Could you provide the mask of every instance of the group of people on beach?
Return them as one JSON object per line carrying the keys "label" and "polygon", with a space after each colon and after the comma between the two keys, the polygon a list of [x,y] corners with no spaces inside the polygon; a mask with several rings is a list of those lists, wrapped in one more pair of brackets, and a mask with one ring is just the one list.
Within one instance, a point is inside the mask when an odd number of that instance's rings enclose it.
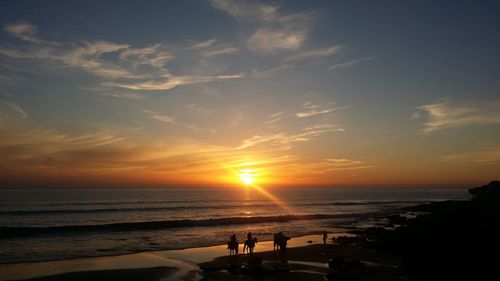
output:
{"label": "group of people on beach", "polygon": [[[252,236],[251,232],[247,232],[247,240],[245,240],[243,248],[243,253],[244,253],[248,252],[249,254],[253,254],[254,249],[257,242],[257,238]],[[230,251],[230,255],[234,254],[238,254],[239,248],[239,242],[237,241],[236,234],[234,234],[230,237],[230,241],[228,243],[228,248]]]}
{"label": "group of people on beach", "polygon": [[[281,231],[274,234],[273,241],[273,250],[277,250],[281,252],[281,253],[285,253],[288,241],[292,238],[285,235]],[[243,253],[253,254],[254,249],[257,242],[257,238],[252,236],[251,232],[247,232],[247,238],[244,243],[243,249]],[[234,255],[238,254],[239,248],[239,243],[236,237],[236,234],[233,234],[228,242],[228,248],[230,252],[230,255]],[[322,235],[323,243],[327,244],[326,243],[328,236],[327,232],[323,230]]]}
{"label": "group of people on beach", "polygon": [[[273,241],[273,249],[278,250],[283,253],[286,251],[287,243],[291,238],[283,234],[283,232],[279,232],[274,234]],[[243,249],[243,253],[253,254],[254,249],[257,242],[257,238],[252,236],[251,232],[247,232],[247,238],[244,243]],[[230,251],[230,255],[238,254],[239,248],[239,242],[237,241],[236,234],[233,234],[228,242],[228,248]]]}

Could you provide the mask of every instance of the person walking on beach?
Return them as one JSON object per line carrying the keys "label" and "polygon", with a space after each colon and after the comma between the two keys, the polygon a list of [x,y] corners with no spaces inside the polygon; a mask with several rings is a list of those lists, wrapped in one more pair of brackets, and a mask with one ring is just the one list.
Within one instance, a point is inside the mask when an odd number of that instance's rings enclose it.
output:
{"label": "person walking on beach", "polygon": [[322,233],[323,237],[323,243],[326,244],[326,241],[328,237],[327,233],[324,229],[323,231],[323,235]]}

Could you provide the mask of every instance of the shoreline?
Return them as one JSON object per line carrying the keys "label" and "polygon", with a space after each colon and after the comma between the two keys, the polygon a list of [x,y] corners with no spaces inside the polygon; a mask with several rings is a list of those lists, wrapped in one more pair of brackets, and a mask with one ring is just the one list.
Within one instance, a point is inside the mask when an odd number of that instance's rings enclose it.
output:
{"label": "shoreline", "polygon": [[[5,280],[45,281],[52,280],[77,281],[84,280],[157,280],[168,281],[180,280],[187,281],[212,280],[217,281],[238,279],[236,280],[306,280],[311,281],[322,280],[345,280],[386,281],[407,279],[416,276],[413,269],[421,268],[420,264],[433,261],[424,259],[408,259],[412,253],[402,249],[417,243],[406,241],[416,241],[423,236],[418,232],[427,231],[435,232],[428,226],[420,225],[421,221],[436,222],[452,222],[449,211],[469,212],[478,207],[477,200],[485,200],[476,196],[470,201],[445,201],[416,205],[411,210],[407,208],[397,209],[397,215],[387,217],[396,210],[377,214],[386,219],[389,225],[393,225],[392,230],[379,227],[359,228],[354,225],[343,232],[329,232],[328,242],[324,245],[320,234],[293,237],[290,241],[285,256],[273,250],[273,241],[260,241],[256,246],[254,256],[242,255],[230,256],[226,244],[211,246],[159,251],[152,251],[111,256],[106,256],[66,260],[5,264],[0,264],[0,281]],[[432,253],[429,243],[420,241],[416,249],[425,248]],[[451,236],[447,235],[439,237],[434,243],[445,243],[443,239]],[[404,216],[409,212],[417,213],[414,218]],[[343,279],[346,275],[357,279]],[[350,238],[338,236],[357,236],[361,237]],[[401,238],[406,236],[410,235],[411,239]],[[332,237],[337,237],[336,241],[332,241]],[[399,250],[393,246],[398,244]],[[458,273],[460,268],[455,265]],[[459,248],[467,249],[465,245]],[[440,255],[444,253],[434,253]]]}
{"label": "shoreline", "polygon": [[[37,278],[45,276],[53,276],[68,273],[109,270],[142,269],[157,267],[173,267],[185,272],[194,271],[200,271],[198,264],[209,262],[214,259],[228,255],[227,245],[217,245],[215,246],[189,248],[177,250],[172,250],[145,252],[111,256],[106,256],[49,261],[6,264],[0,264],[0,281],[9,280],[21,280]],[[298,248],[313,245],[322,244],[321,235],[307,235],[293,238],[289,241],[289,248]],[[273,250],[273,241],[263,241],[256,244],[255,253],[261,253]],[[348,233],[333,233],[334,236],[353,235]],[[328,242],[331,244],[332,233],[330,233]]]}
{"label": "shoreline", "polygon": [[[209,262],[215,259],[228,255],[227,245],[218,245],[194,247],[153,251],[146,251],[113,255],[85,257],[28,262],[0,264],[0,281],[9,280],[24,280],[37,279],[44,276],[54,276],[63,274],[96,271],[101,271],[112,270],[116,271],[134,269],[152,269],[158,267],[167,267],[177,269],[175,276],[182,273],[187,274],[191,271],[200,274],[201,272],[198,264]],[[289,241],[288,248],[298,248],[318,244],[322,244],[322,239],[319,230],[310,234],[294,237]],[[404,214],[408,210],[405,208],[389,208],[391,209],[381,210],[374,212],[354,215],[355,217],[367,219],[384,218],[392,214]],[[331,246],[331,238],[341,236],[354,236],[358,235],[353,231],[359,227],[355,227],[351,228],[344,225],[336,229],[339,231],[328,231],[328,242]],[[255,249],[255,253],[259,253],[273,250],[273,241],[267,240],[259,241]],[[165,280],[179,280],[174,278]]]}
{"label": "shoreline", "polygon": [[[407,206],[403,207],[394,207],[370,212],[350,214],[341,214],[329,215],[337,219],[350,219],[347,221],[336,221],[328,222],[329,226],[319,226],[317,231],[313,231],[298,233],[288,233],[293,236],[298,237],[320,234],[322,228],[333,234],[351,233],[354,229],[371,227],[385,224],[380,221],[391,215],[399,215],[408,212]],[[139,249],[130,251],[124,250],[113,253],[109,253],[103,252],[95,254],[85,253],[81,254],[69,255],[65,257],[45,258],[34,258],[23,260],[16,259],[11,262],[1,262],[0,266],[17,264],[59,261],[103,257],[117,256],[147,252],[154,252],[169,251],[184,250],[194,248],[202,248],[221,245],[225,241],[214,241],[211,243],[197,243],[194,245],[186,245],[178,247],[144,247],[144,249]],[[272,234],[267,233],[266,235],[258,235],[262,242],[268,241],[272,240]],[[300,219],[296,221],[304,221],[319,222],[332,220],[332,218],[321,218],[313,220]],[[287,230],[284,225],[283,229]],[[292,221],[285,223],[292,223]],[[20,237],[26,239],[26,237]]]}

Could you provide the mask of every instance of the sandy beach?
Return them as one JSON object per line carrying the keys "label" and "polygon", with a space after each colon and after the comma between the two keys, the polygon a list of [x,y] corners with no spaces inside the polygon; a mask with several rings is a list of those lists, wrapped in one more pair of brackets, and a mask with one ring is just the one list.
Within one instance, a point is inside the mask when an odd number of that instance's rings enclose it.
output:
{"label": "sandy beach", "polygon": [[252,272],[233,274],[228,272],[229,267],[246,267],[250,256],[246,255],[228,256],[228,251],[226,245],[165,251],[147,252],[125,255],[68,260],[31,263],[8,264],[0,265],[0,280],[7,280],[177,280],[226,280],[256,278],[263,274],[270,280],[300,279],[315,280],[324,280],[324,276],[328,273],[328,262],[330,258],[341,257],[347,260],[358,260],[362,263],[355,269],[361,273],[371,277],[365,280],[392,280],[399,260],[393,256],[375,254],[368,250],[356,247],[334,245],[330,240],[327,245],[323,244],[319,234],[294,238],[290,241],[285,257],[273,251],[273,245],[272,241],[259,242],[256,247],[254,256],[263,260],[261,272],[257,273]]}

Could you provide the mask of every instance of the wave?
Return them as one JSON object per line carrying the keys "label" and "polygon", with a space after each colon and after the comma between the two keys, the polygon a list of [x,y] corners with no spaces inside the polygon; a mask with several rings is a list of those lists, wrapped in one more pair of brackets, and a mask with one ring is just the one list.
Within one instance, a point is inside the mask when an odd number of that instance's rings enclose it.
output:
{"label": "wave", "polygon": [[[123,208],[107,208],[85,209],[61,209],[49,210],[45,209],[29,210],[11,210],[1,211],[0,215],[19,216],[27,216],[31,215],[33,216],[48,215],[71,214],[91,214],[104,213],[127,212],[147,212],[170,211],[174,211],[197,208],[198,209],[228,209],[245,207],[243,208],[253,208],[272,207],[276,205],[270,203],[268,204],[250,204],[246,205],[238,204],[218,205],[192,206],[167,206],[163,207]],[[398,204],[398,205],[407,204],[417,204],[429,201],[394,201],[346,201],[322,203],[314,202],[308,203],[290,204],[295,207],[320,206],[359,206],[374,205],[374,206]]]}
{"label": "wave", "polygon": [[368,215],[366,214],[338,214],[334,215],[330,214],[294,215],[270,216],[244,217],[229,217],[213,219],[193,220],[186,219],[182,220],[151,221],[141,222],[120,223],[91,225],[72,225],[45,227],[0,227],[0,238],[26,237],[57,234],[85,234],[91,232],[113,232],[134,231],[157,230],[173,228],[194,227],[207,227],[225,225],[236,225],[275,222],[280,223],[301,220],[314,220],[340,218],[353,218]]}
{"label": "wave", "polygon": [[[84,206],[111,206],[134,205],[157,204],[185,204],[206,203],[206,200],[198,199],[185,199],[181,200],[163,200],[141,201],[100,201],[78,202],[33,202],[33,206],[46,207]],[[338,200],[332,202],[331,199],[322,199],[317,198],[313,199],[292,199],[286,200],[290,203],[304,201],[311,201],[307,203],[301,203],[293,204],[298,206],[303,204],[306,205],[362,205],[375,204],[398,203],[418,203],[432,201],[439,201],[442,199],[425,199],[408,201],[392,200]],[[227,203],[234,202],[233,200],[225,199],[210,199],[210,203]],[[254,199],[252,200],[245,200],[246,203],[264,202],[262,199]],[[9,206],[20,206],[15,202],[2,202]],[[325,201],[331,201],[329,202],[323,202]]]}

